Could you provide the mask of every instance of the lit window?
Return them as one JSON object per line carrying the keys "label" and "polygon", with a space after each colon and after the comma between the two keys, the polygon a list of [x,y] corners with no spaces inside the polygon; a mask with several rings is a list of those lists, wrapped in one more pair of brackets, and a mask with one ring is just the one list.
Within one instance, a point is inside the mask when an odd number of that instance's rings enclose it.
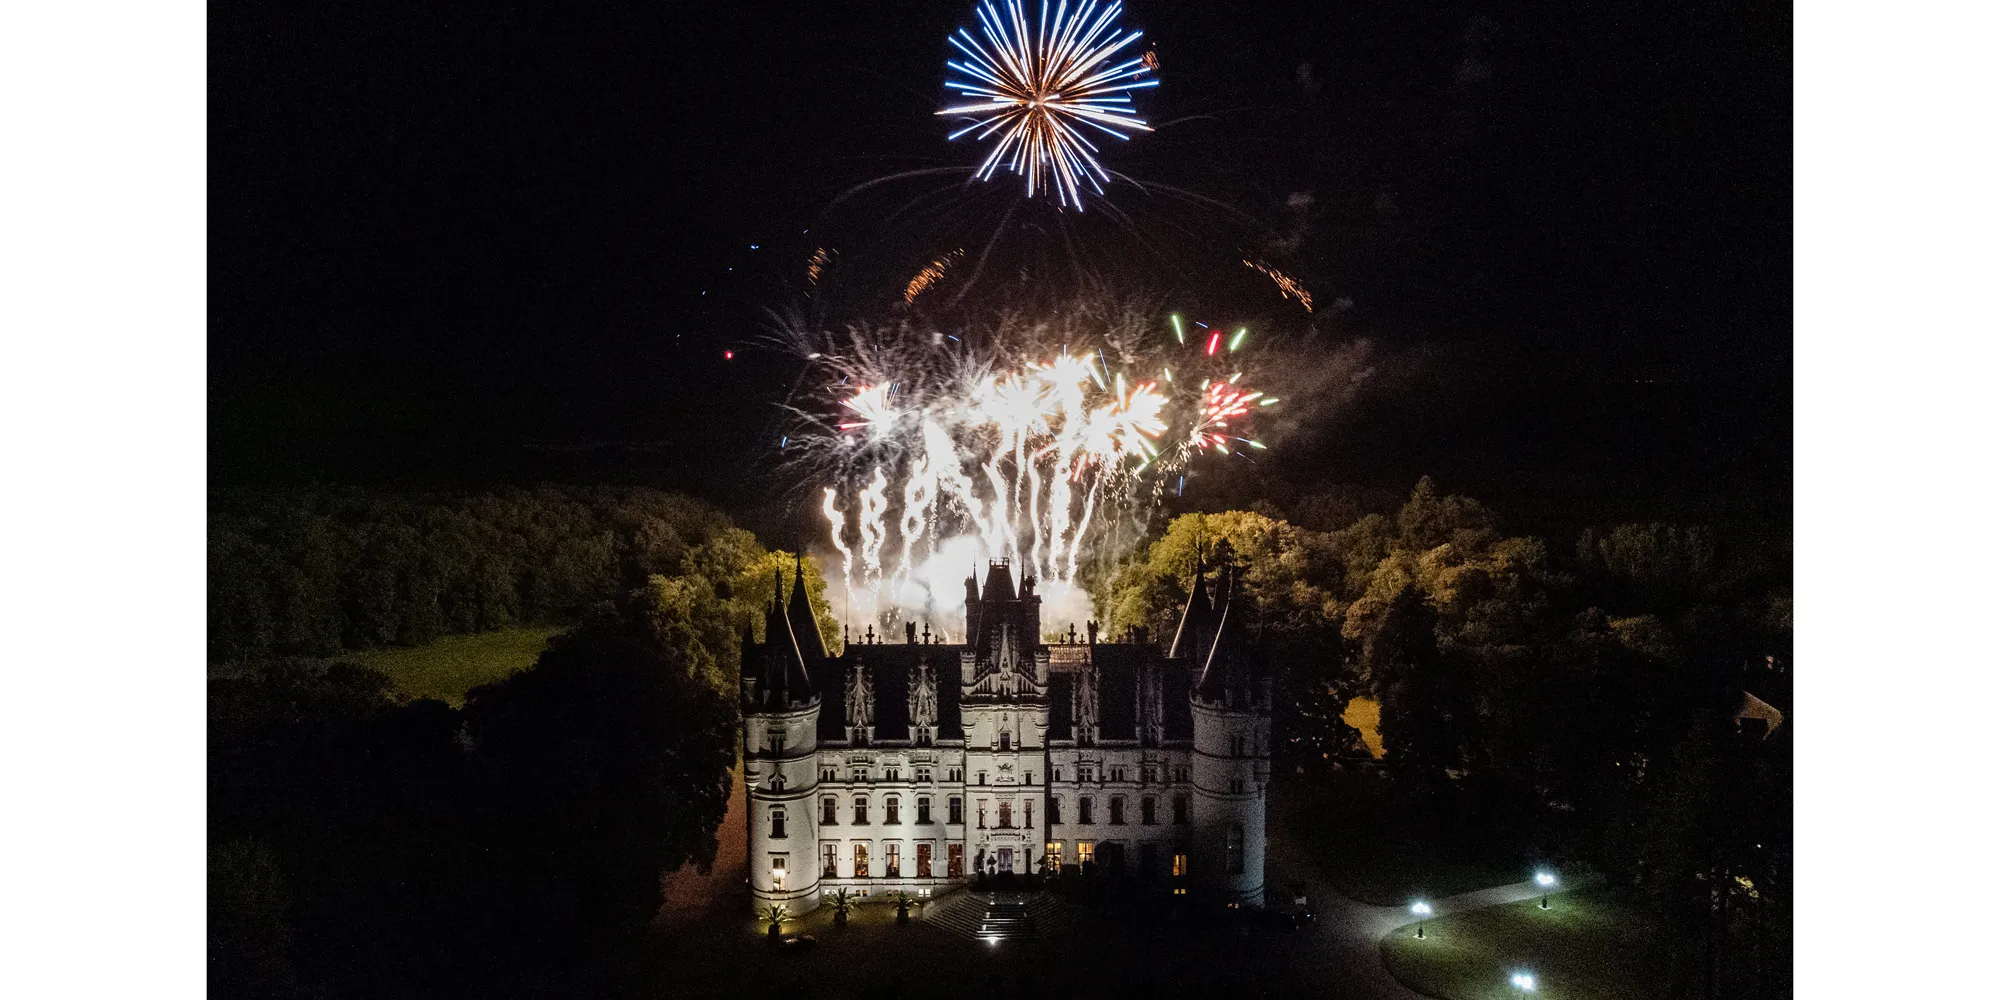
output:
{"label": "lit window", "polygon": [[932,878],[932,845],[928,843],[921,843],[916,846],[916,878]]}
{"label": "lit window", "polygon": [[900,844],[893,842],[885,845],[885,877],[896,878],[901,876],[900,855]]}
{"label": "lit window", "polygon": [[1044,862],[1046,869],[1049,873],[1059,873],[1062,866],[1062,855],[1063,843],[1059,841],[1050,841],[1045,844],[1045,858]]}
{"label": "lit window", "polygon": [[869,877],[869,861],[867,845],[858,843],[853,846],[853,862],[854,868],[853,877],[860,878]]}
{"label": "lit window", "polygon": [[822,854],[822,876],[828,878],[837,878],[837,849],[835,845],[829,844],[824,846]]}
{"label": "lit window", "polygon": [[964,874],[964,856],[962,843],[952,843],[947,845],[947,877],[954,879],[962,878]]}
{"label": "lit window", "polygon": [[1094,863],[1094,843],[1087,841],[1078,841],[1077,847],[1078,864]]}
{"label": "lit window", "polygon": [[1187,875],[1187,866],[1188,856],[1184,853],[1177,853],[1173,856],[1172,867],[1172,875],[1179,877]]}

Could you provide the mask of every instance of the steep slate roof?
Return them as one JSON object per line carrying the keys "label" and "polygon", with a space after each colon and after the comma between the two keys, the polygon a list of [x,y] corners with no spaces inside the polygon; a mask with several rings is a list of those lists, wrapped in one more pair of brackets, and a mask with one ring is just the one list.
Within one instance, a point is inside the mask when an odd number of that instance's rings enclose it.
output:
{"label": "steep slate roof", "polygon": [[1073,699],[1075,695],[1075,684],[1081,675],[1067,673],[1051,673],[1048,691],[1049,702],[1047,738],[1051,740],[1074,740]]}
{"label": "steep slate roof", "polygon": [[959,707],[959,657],[962,645],[851,644],[840,658],[821,661],[812,672],[816,688],[823,694],[817,729],[820,740],[838,742],[847,739],[847,694],[848,670],[857,663],[867,665],[874,696],[874,728],[876,741],[902,741],[911,738],[908,709],[908,696],[914,669],[919,663],[930,663],[938,683],[938,721],[936,738],[943,741],[963,738]]}

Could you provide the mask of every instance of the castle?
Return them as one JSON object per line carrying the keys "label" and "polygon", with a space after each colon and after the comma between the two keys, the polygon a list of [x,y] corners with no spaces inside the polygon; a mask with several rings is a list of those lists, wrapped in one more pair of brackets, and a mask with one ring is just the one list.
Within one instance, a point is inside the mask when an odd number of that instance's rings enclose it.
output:
{"label": "castle", "polygon": [[823,893],[935,895],[980,874],[1032,874],[1086,865],[1098,876],[1140,880],[1160,890],[1219,902],[1262,904],[1270,746],[1271,686],[1241,638],[1244,610],[1227,563],[1212,583],[1198,565],[1171,642],[1164,651],[1135,629],[1119,643],[1099,641],[1097,625],[1045,644],[1034,577],[1015,582],[1005,561],[991,564],[983,587],[966,578],[964,644],[943,643],[907,622],[902,643],[883,642],[871,633],[830,657],[818,633],[800,569],[787,601],[776,579],[761,645],[744,636],[742,694],[749,869],[754,909],[782,903],[793,916],[815,909]]}

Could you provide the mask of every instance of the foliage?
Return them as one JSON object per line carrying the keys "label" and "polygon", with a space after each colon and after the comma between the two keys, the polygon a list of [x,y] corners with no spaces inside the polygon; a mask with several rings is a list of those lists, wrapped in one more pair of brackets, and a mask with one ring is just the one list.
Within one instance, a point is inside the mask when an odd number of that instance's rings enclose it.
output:
{"label": "foliage", "polygon": [[459,708],[470,689],[501,679],[531,666],[560,629],[542,626],[512,626],[494,632],[447,636],[414,648],[393,647],[355,652],[343,658],[386,675],[397,693],[413,699],[436,699]]}
{"label": "foliage", "polygon": [[[422,645],[444,635],[485,632],[513,626],[568,626],[592,604],[614,598],[654,576],[701,578],[740,615],[761,610],[773,565],[791,572],[791,559],[769,552],[717,510],[684,497],[645,489],[540,487],[471,494],[426,494],[327,488],[225,493],[214,498],[209,519],[210,659],[220,661],[279,655],[330,656],[349,650]],[[823,593],[815,567],[808,566],[809,587]],[[835,631],[830,617],[821,628]]]}
{"label": "foliage", "polygon": [[[679,865],[712,863],[734,755],[735,702],[714,683],[717,665],[733,665],[737,636],[711,621],[727,617],[701,576],[651,581],[552,642],[530,670],[472,691],[462,712],[435,700],[398,704],[386,676],[350,664],[284,660],[254,663],[210,682],[210,842],[269,846],[232,848],[211,867],[218,949],[229,975],[278,996],[296,982],[324,982],[341,996],[486,996],[545,979],[646,926],[661,904],[661,877]],[[283,971],[288,926],[273,919],[286,895],[298,974]]]}

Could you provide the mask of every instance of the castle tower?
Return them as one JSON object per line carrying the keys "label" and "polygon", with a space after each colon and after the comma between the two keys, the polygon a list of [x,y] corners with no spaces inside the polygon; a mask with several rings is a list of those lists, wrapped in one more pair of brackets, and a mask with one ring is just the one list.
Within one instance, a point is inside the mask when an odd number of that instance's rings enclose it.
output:
{"label": "castle tower", "polygon": [[[1190,695],[1193,735],[1192,774],[1194,786],[1191,874],[1198,893],[1218,901],[1262,906],[1264,899],[1265,826],[1269,777],[1271,702],[1270,682],[1240,638],[1247,607],[1223,552],[1217,552],[1223,566],[1212,605],[1192,594],[1189,603],[1195,619],[1175,644],[1190,643],[1184,654],[1191,660],[1195,678]],[[1199,568],[1192,589],[1198,593],[1205,585]]]}
{"label": "castle tower", "polygon": [[782,590],[781,575],[774,574],[774,594],[765,614],[765,640],[754,645],[746,632],[743,665],[743,766],[748,806],[748,866],[753,908],[760,913],[771,904],[783,904],[791,917],[808,913],[819,903],[818,824],[812,807],[818,786],[817,722],[821,701],[810,682],[809,665],[825,656],[806,592],[801,563],[797,567],[789,607]]}
{"label": "castle tower", "polygon": [[1008,562],[991,563],[982,594],[974,581],[967,579],[969,635],[960,659],[960,707],[964,736],[968,850],[975,872],[1031,874],[1033,861],[1040,856],[1046,824],[1048,694],[1050,653],[1040,640],[1040,601],[1033,576],[1023,577],[1017,594]]}

